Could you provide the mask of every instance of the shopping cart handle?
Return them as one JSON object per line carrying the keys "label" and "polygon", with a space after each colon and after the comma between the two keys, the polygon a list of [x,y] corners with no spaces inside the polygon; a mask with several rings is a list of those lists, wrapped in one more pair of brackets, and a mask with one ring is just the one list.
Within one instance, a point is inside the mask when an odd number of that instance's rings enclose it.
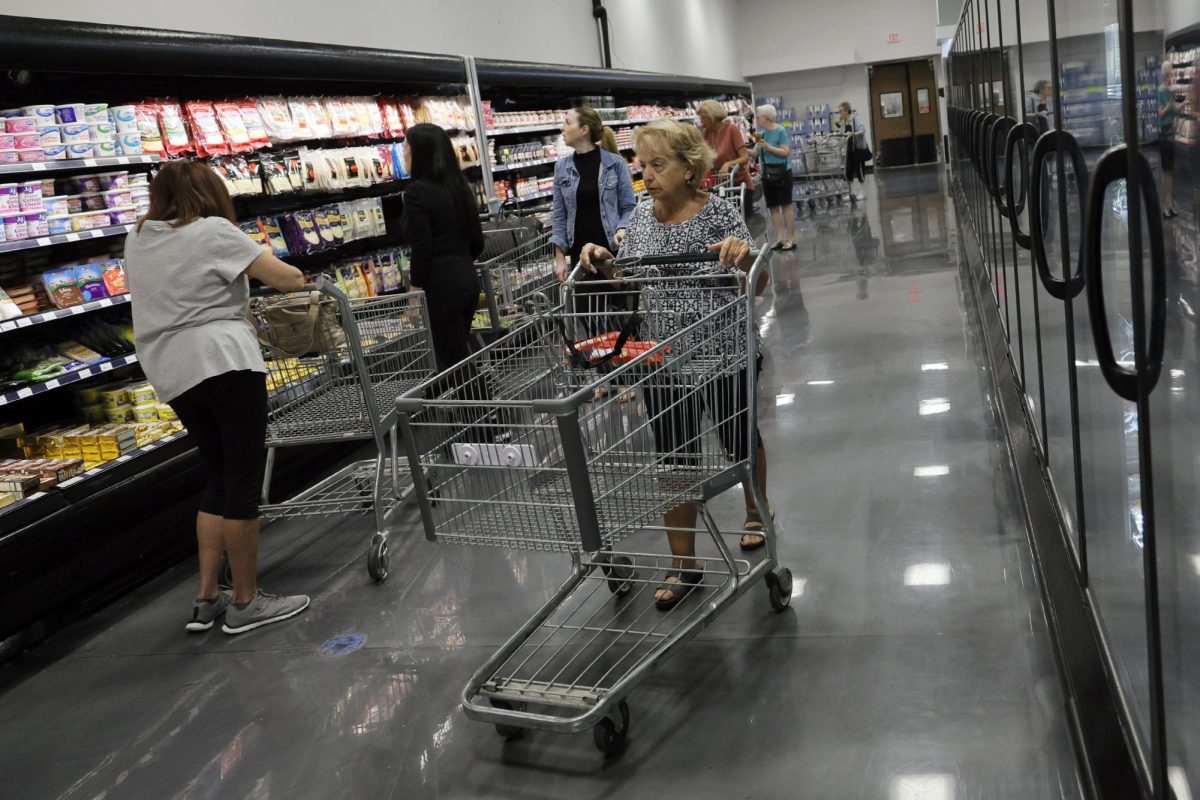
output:
{"label": "shopping cart handle", "polygon": [[[606,261],[596,262],[597,266],[604,266],[618,268],[660,266],[696,263],[715,262],[719,261],[719,251],[713,250],[706,250],[700,252],[660,255],[618,257]],[[748,255],[752,258],[758,259],[759,251],[751,250]]]}
{"label": "shopping cart handle", "polygon": [[[259,286],[251,288],[249,293],[251,297],[264,297],[287,294],[291,294],[293,292],[283,292],[268,286]],[[319,283],[307,283],[301,291],[306,292],[319,291]]]}

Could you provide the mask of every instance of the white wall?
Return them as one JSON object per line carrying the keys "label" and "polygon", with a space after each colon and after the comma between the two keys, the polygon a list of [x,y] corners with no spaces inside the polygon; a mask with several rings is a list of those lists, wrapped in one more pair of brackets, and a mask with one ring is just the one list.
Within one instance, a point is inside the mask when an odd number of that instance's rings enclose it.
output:
{"label": "white wall", "polygon": [[[604,0],[609,15],[614,67],[741,81],[744,77],[739,38],[739,3],[735,0]],[[553,0],[559,2],[589,6],[584,0]]]}
{"label": "white wall", "polygon": [[359,0],[325,5],[305,0],[207,0],[200,2],[149,0],[101,3],[80,0],[59,0],[44,7],[19,0],[0,0],[0,13],[14,15],[236,35],[403,50],[598,66],[600,62],[596,31],[589,5],[581,0],[505,0],[501,3],[484,0]]}
{"label": "white wall", "polygon": [[[739,0],[740,45],[743,73],[749,77],[845,65],[920,58],[938,53],[935,31],[937,20],[937,0]],[[887,43],[889,33],[900,33],[900,42],[893,44]]]}
{"label": "white wall", "polygon": [[794,108],[802,117],[804,108],[810,105],[829,105],[834,112],[841,101],[849,101],[866,131],[868,145],[873,141],[871,136],[872,120],[869,102],[869,83],[866,65],[848,65],[821,69],[789,72],[753,78],[755,96],[778,96],[783,98],[785,107]]}
{"label": "white wall", "polygon": [[[353,0],[332,5],[303,0],[206,0],[202,2],[155,0],[98,3],[91,0],[59,0],[47,6],[35,6],[24,0],[0,0],[0,14],[271,38],[334,44],[598,67],[601,61],[597,27],[588,0]],[[741,80],[741,65],[737,52],[736,0],[608,0],[615,67]]]}

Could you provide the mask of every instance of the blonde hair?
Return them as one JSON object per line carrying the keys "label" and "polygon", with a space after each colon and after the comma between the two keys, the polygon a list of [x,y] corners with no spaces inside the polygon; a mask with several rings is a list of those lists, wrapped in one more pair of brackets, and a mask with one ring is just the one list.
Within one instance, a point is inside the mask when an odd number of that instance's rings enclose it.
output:
{"label": "blonde hair", "polygon": [[714,122],[721,122],[726,118],[727,112],[723,105],[714,99],[709,99],[702,102],[698,105],[696,110],[698,115],[702,115],[708,117]]}
{"label": "blonde hair", "polygon": [[639,155],[639,161],[644,151],[672,156],[691,168],[693,174],[688,183],[694,186],[711,170],[715,159],[715,153],[705,142],[700,131],[696,126],[669,119],[660,119],[635,129],[633,134],[634,146]]}
{"label": "blonde hair", "polygon": [[757,107],[756,110],[756,114],[763,117],[772,122],[776,121],[777,113],[775,106],[770,104],[765,104]]}
{"label": "blonde hair", "polygon": [[611,129],[604,125],[603,121],[595,110],[588,106],[577,106],[573,110],[577,115],[580,124],[589,130],[589,141],[615,154],[620,154],[615,135]]}

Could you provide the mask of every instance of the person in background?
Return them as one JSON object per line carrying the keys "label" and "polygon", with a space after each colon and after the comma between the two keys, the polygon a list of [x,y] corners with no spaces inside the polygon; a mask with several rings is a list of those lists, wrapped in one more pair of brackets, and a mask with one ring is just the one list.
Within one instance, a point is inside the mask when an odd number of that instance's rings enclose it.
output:
{"label": "person in background", "polygon": [[429,315],[430,330],[438,369],[444,371],[467,358],[470,353],[470,329],[478,305],[479,283],[474,261],[484,249],[482,228],[475,198],[463,174],[449,136],[437,125],[422,123],[407,129],[404,156],[412,182],[403,194],[403,223],[411,249],[410,270],[412,291],[424,291]]}
{"label": "person in background", "polygon": [[[853,187],[853,181],[857,178],[861,186],[865,184],[865,165],[870,152],[865,143],[865,132],[861,123],[853,113],[849,102],[843,100],[838,107],[838,113],[843,133],[847,139],[847,151],[845,172],[848,186]],[[855,200],[859,202],[865,200],[865,195],[860,187],[854,194]]]}
{"label": "person in background", "polygon": [[769,209],[777,240],[771,247],[778,250],[795,250],[794,237],[793,177],[790,167],[790,138],[787,130],[776,122],[776,110],[773,105],[767,104],[756,108],[757,120],[761,132],[754,134],[755,143],[762,162],[762,179],[765,205]]}
{"label": "person in background", "polygon": [[1158,143],[1162,172],[1162,213],[1165,220],[1178,216],[1174,202],[1175,124],[1179,109],[1173,87],[1173,65],[1168,61],[1161,66],[1162,81],[1157,94],[1157,110],[1159,122],[1159,132]]}
{"label": "person in background", "polygon": [[1053,92],[1053,87],[1050,81],[1043,79],[1036,82],[1026,101],[1026,119],[1037,127],[1039,134],[1047,132],[1050,128],[1049,112],[1051,96]]}
{"label": "person in background", "polygon": [[716,155],[714,163],[714,174],[718,176],[728,175],[732,170],[737,170],[733,184],[745,186],[745,214],[753,213],[753,185],[748,168],[750,159],[742,133],[737,125],[726,122],[727,111],[719,102],[710,99],[703,102],[697,107],[697,114],[701,123],[705,141]]}
{"label": "person in background", "polygon": [[[223,632],[232,635],[291,618],[309,607],[308,595],[281,596],[264,593],[257,585],[259,499],[263,483],[267,416],[266,369],[256,332],[247,318],[250,277],[283,292],[301,291],[305,285],[303,274],[259,246],[237,227],[233,204],[224,183],[203,161],[173,161],[162,167],[150,185],[150,208],[126,238],[124,254],[138,360],[160,399],[172,407],[204,461],[207,474],[196,523],[199,563],[199,588],[186,631],[209,631],[224,612]],[[222,551],[227,552],[233,581],[232,593],[218,590],[218,574]]]}
{"label": "person in background", "polygon": [[[620,153],[612,130],[605,126],[595,109],[579,105],[567,113],[562,132],[563,140],[575,153],[557,160],[554,171],[552,227],[551,241],[555,251],[555,271],[560,281],[565,281],[586,245],[595,244],[614,251],[621,246],[631,213],[637,204],[628,164]],[[588,273],[577,286],[573,301],[574,313],[582,315],[583,326],[590,335],[598,335],[620,326],[621,320],[610,319],[609,314],[627,311],[637,298],[607,282],[594,282],[599,276]],[[622,392],[618,399],[625,402],[633,398],[633,392]],[[597,389],[597,399],[606,392]]]}
{"label": "person in background", "polygon": [[563,140],[575,153],[562,158],[555,163],[553,193],[552,242],[555,249],[556,273],[561,281],[565,281],[572,265],[578,262],[580,250],[589,242],[609,248],[619,248],[631,213],[637,203],[627,162],[620,154],[614,135],[591,107],[579,106],[568,112],[562,130]]}
{"label": "person in background", "polygon": [[[622,253],[631,256],[694,253],[705,249],[718,251],[720,262],[726,269],[747,271],[752,267],[751,236],[743,217],[726,199],[701,191],[700,184],[713,165],[713,155],[696,127],[673,120],[659,120],[634,130],[634,143],[652,202],[639,204],[631,218]],[[702,397],[682,395],[675,386],[646,386],[644,397],[657,452],[666,453],[673,464],[699,451],[703,431],[711,424],[726,451],[740,461],[748,458],[750,445],[758,448],[758,485],[766,494],[767,462],[761,435],[755,429],[751,445],[745,417],[748,407],[747,375],[715,377]],[[669,510],[664,518],[674,569],[655,592],[656,607],[669,611],[703,581],[703,569],[695,559],[696,507],[689,503]],[[727,293],[712,290],[712,284],[679,280],[660,291],[659,306],[666,314],[661,326],[683,328],[726,304],[739,291],[732,281]],[[742,310],[716,341],[705,343],[701,355],[735,352],[744,346],[747,322]],[[749,486],[743,485],[746,513],[741,549],[752,550],[765,546],[762,521]],[[613,271],[600,263],[612,258],[611,250],[591,243],[581,251],[581,262],[589,272]],[[711,266],[701,263],[657,268],[664,277],[683,277]],[[714,416],[726,408],[725,418],[711,423],[701,421],[702,405]]]}

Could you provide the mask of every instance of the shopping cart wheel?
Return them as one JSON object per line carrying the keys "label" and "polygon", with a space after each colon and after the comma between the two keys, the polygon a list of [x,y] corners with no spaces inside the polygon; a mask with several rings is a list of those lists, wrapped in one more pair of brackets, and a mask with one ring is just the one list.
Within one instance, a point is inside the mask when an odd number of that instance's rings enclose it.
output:
{"label": "shopping cart wheel", "polygon": [[[513,741],[522,738],[527,730],[519,726],[497,723],[495,726],[497,733],[503,737],[507,741]],[[494,708],[509,710],[524,711],[527,706],[525,703],[518,703],[514,704],[506,701],[493,698],[489,701]]]}
{"label": "shopping cart wheel", "polygon": [[622,699],[618,705],[618,713],[621,719],[619,726],[610,716],[602,719],[593,730],[594,742],[597,748],[607,757],[612,757],[621,753],[626,746],[628,735],[630,714],[628,704]]}
{"label": "shopping cart wheel", "polygon": [[378,582],[384,581],[388,576],[389,554],[389,546],[386,538],[383,534],[377,533],[372,538],[368,554],[368,571],[371,578]]}
{"label": "shopping cart wheel", "polygon": [[603,567],[604,573],[608,579],[607,584],[611,593],[618,596],[625,596],[632,590],[633,586],[632,580],[637,577],[637,573],[630,558],[623,556],[615,556],[610,558],[608,565]]}
{"label": "shopping cart wheel", "polygon": [[786,567],[779,567],[767,573],[765,579],[768,586],[771,604],[774,610],[782,611],[789,606],[791,597],[793,583],[791,571]]}

